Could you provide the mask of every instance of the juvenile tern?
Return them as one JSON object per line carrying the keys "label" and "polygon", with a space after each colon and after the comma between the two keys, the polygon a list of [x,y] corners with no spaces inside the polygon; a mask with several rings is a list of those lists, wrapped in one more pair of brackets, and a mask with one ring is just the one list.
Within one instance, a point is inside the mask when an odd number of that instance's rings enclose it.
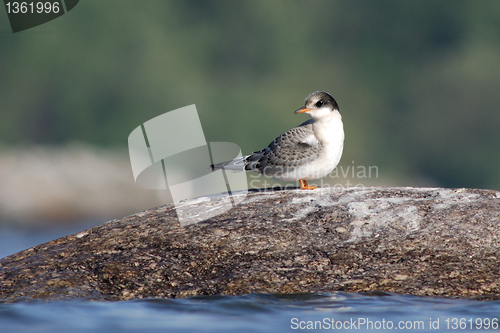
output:
{"label": "juvenile tern", "polygon": [[306,98],[304,106],[295,111],[295,114],[306,113],[311,119],[277,137],[265,148],[261,150],[234,160],[211,165],[212,170],[221,169],[239,171],[256,171],[266,176],[270,176],[278,180],[293,181],[299,180],[302,190],[311,190],[317,187],[307,184],[307,180],[322,178],[331,172],[338,164],[342,155],[344,140],[344,133],[342,120],[337,102],[331,95],[325,92],[318,91],[311,94]]}

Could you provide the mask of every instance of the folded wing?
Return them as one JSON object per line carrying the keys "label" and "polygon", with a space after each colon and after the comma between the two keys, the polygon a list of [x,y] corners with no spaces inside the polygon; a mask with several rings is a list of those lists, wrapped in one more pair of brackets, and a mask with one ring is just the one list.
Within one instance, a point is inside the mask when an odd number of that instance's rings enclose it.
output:
{"label": "folded wing", "polygon": [[313,120],[308,120],[302,124],[284,133],[271,142],[265,149],[255,152],[249,156],[245,156],[245,165],[244,169],[248,171],[256,171],[268,175],[272,175],[279,172],[284,173],[305,165],[316,159],[321,153],[323,146],[315,137],[312,127]]}

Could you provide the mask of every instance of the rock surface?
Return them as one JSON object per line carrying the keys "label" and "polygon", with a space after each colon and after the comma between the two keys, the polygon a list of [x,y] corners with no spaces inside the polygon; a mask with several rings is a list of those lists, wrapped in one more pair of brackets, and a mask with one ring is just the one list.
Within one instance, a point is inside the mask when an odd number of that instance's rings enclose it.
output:
{"label": "rock surface", "polygon": [[[483,299],[500,299],[500,192],[487,190],[427,188],[366,188],[334,193],[325,188],[309,191],[293,190],[252,192],[235,208],[202,222],[182,227],[177,220],[174,205],[168,205],[142,212],[37,246],[0,260],[0,299],[11,301],[34,299],[61,299],[77,297],[90,300],[124,300],[148,297],[181,297],[216,294],[237,295],[255,292],[276,293],[347,291],[383,291],[417,295],[450,296]],[[190,200],[184,204],[199,209],[201,205],[214,210],[224,199],[221,195]]]}

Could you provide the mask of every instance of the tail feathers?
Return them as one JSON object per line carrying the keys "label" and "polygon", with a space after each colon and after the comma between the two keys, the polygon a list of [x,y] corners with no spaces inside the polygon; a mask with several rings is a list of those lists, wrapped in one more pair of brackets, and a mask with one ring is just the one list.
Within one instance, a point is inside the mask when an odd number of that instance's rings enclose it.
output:
{"label": "tail feathers", "polygon": [[220,169],[236,171],[243,171],[245,167],[245,163],[246,159],[249,156],[245,156],[232,160],[210,165],[210,167],[212,171]]}

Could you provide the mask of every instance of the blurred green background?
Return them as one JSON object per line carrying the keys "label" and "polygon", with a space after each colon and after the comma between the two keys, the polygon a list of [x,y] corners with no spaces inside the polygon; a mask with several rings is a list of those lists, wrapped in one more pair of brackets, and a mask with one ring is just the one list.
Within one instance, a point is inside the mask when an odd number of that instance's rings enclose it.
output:
{"label": "blurred green background", "polygon": [[77,143],[106,149],[125,150],[129,133],[143,122],[168,111],[195,103],[208,141],[224,141],[238,143],[244,154],[264,147],[277,135],[306,120],[304,116],[293,114],[309,93],[318,90],[328,91],[337,99],[347,133],[341,166],[357,165],[378,166],[379,178],[371,181],[374,185],[469,187],[500,189],[500,1],[458,1],[362,1],[358,0],[314,1],[228,1],[86,0],[80,2],[71,12],[47,24],[15,34],[11,32],[5,10],[0,11],[0,145],[18,150],[36,146],[64,146]]}

